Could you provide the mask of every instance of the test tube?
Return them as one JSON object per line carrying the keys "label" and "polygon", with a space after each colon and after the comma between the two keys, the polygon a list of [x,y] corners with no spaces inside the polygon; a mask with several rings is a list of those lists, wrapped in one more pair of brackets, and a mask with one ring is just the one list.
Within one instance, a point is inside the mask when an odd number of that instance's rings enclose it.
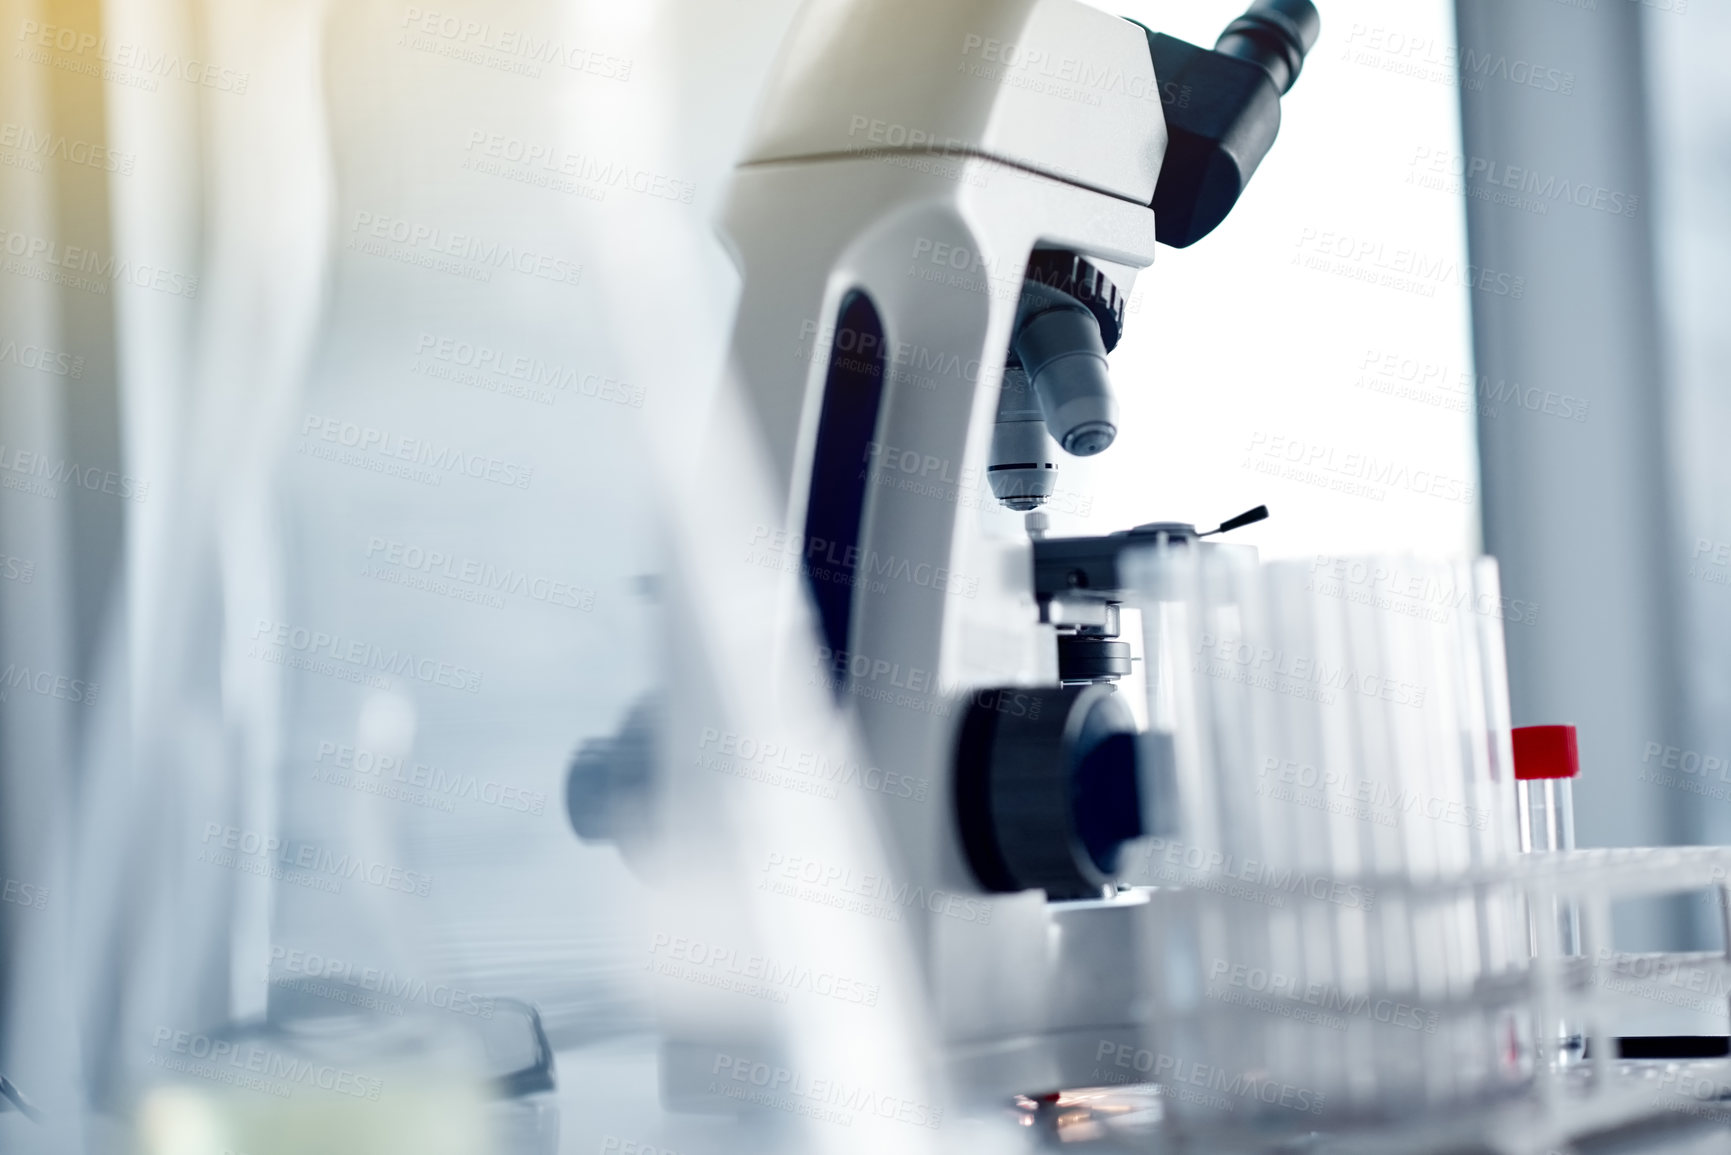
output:
{"label": "test tube", "polygon": [[1521,850],[1525,853],[1574,849],[1572,784],[1579,771],[1576,727],[1565,725],[1517,727],[1512,730]]}
{"label": "test tube", "polygon": [[[1576,728],[1565,724],[1513,728],[1512,734],[1515,769],[1520,846],[1523,853],[1541,853],[1574,850],[1575,843],[1571,784],[1580,771]],[[1573,901],[1552,898],[1549,914],[1533,911],[1534,954],[1538,953],[1537,935],[1545,932],[1541,920],[1550,921],[1556,932],[1558,954],[1565,957],[1580,955],[1579,911]],[[1558,1026],[1558,1051],[1561,1062],[1570,1062],[1584,1056],[1585,1038],[1578,1024],[1564,1022]]]}

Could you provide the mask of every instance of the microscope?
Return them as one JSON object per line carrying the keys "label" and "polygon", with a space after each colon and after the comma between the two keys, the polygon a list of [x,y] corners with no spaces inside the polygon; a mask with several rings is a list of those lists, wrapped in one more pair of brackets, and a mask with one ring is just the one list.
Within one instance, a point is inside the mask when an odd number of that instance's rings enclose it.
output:
{"label": "microscope", "polygon": [[[723,1110],[741,1100],[802,1115],[864,1100],[935,1128],[946,1104],[1073,1120],[1100,1089],[1155,1088],[1143,1109],[1265,1143],[1335,1125],[1385,1128],[1367,1149],[1541,1151],[1678,1109],[1650,1071],[1616,1066],[1627,991],[1647,972],[1718,985],[1717,958],[1618,955],[1609,936],[1611,902],[1716,887],[1731,913],[1731,853],[1719,849],[1515,852],[1517,782],[1500,621],[1470,607],[1499,604],[1494,561],[1436,563],[1420,584],[1449,602],[1392,615],[1348,594],[1351,564],[1306,572],[1207,540],[1268,516],[1260,506],[1209,531],[1165,521],[1096,537],[1051,538],[1046,517],[1065,459],[1109,452],[1121,422],[1107,359],[1127,325],[1125,302],[1161,246],[1192,246],[1224,222],[1277,137],[1281,107],[1320,31],[1311,0],[1258,0],[1205,49],[1071,0],[809,0],[786,41],[720,225],[743,280],[715,439],[751,439],[767,464],[750,495],[761,524],[685,527],[714,548],[685,557],[697,569],[740,547],[773,578],[710,595],[709,622],[690,612],[671,628],[763,652],[756,722],[715,724],[749,697],[677,663],[668,700],[641,704],[619,736],[586,744],[571,769],[568,803],[580,837],[615,843],[648,874],[671,846],[684,856],[660,874],[694,921],[724,936],[769,916],[728,890],[727,876],[806,903],[780,940],[819,950],[881,918],[905,939],[910,1000],[896,1039],[851,1044],[846,1016],[815,1029],[832,1059],[849,1045],[934,1091],[930,1101],[847,1091],[774,1051],[791,1014],[695,997],[687,966],[662,1013],[662,1096],[675,1110]],[[845,822],[797,832],[809,843],[836,842],[833,861],[782,852],[794,827],[845,813],[874,832],[875,866],[840,866],[858,846]],[[1142,614],[1148,724],[1130,707],[1131,607]],[[718,776],[774,783],[725,825]],[[857,787],[827,812],[792,809],[786,791],[827,791],[833,782]],[[876,1000],[892,988],[833,980],[830,1001]],[[1720,998],[1692,1013],[1691,1034],[1727,1030]],[[740,974],[758,980],[805,973],[758,954]],[[864,755],[858,764],[815,750],[837,729]],[[822,691],[802,697],[787,668],[803,662]],[[1724,1094],[1731,1079],[1670,1070]],[[819,906],[866,917],[817,926]],[[1665,1002],[1669,992],[1641,987],[1635,1009]]]}
{"label": "microscope", "polygon": [[[746,277],[731,355],[755,402],[788,513],[778,539],[798,549],[838,698],[856,703],[872,755],[953,790],[954,822],[904,833],[918,871],[999,894],[1041,890],[1053,901],[1109,894],[1119,846],[1162,825],[1138,768],[1133,720],[1111,685],[1131,670],[1130,646],[1119,639],[1116,556],[1157,536],[1195,541],[1193,527],[1161,524],[1105,539],[1043,540],[1041,508],[1054,494],[1063,459],[1108,452],[1120,422],[1107,358],[1125,328],[1125,302],[1160,244],[1187,248],[1224,221],[1277,137],[1281,106],[1320,30],[1310,0],[1261,0],[1207,50],[1070,0],[947,4],[867,0],[808,5],[791,36],[750,151],[739,168],[725,224]],[[911,720],[869,691],[885,665],[926,670],[968,702],[957,734],[950,719]],[[977,508],[992,501],[1030,516],[1031,535],[991,534]]]}
{"label": "microscope", "polygon": [[[751,545],[794,562],[786,596],[811,603],[823,683],[886,778],[931,792],[932,806],[879,808],[898,877],[991,914],[989,920],[910,909],[946,1081],[962,1098],[1003,1101],[1020,1092],[1089,1085],[1102,1038],[1130,1046],[1142,1040],[1129,908],[1116,887],[1121,847],[1168,826],[1169,775],[1144,755],[1134,716],[1113,684],[1131,671],[1131,646],[1120,638],[1120,556],[1155,541],[1202,546],[1193,526],[1163,523],[1101,538],[1047,539],[1042,523],[1064,459],[1109,452],[1120,425],[1107,356],[1119,342],[1136,276],[1154,262],[1158,245],[1192,246],[1226,219],[1277,137],[1281,106],[1320,30],[1311,0],[1259,0],[1206,49],[1070,0],[813,0],[795,18],[721,223],[744,282],[728,362],[767,454],[779,524],[760,527]],[[572,820],[587,838],[645,826],[654,729],[641,709],[618,739],[592,743],[579,754],[571,777]]]}

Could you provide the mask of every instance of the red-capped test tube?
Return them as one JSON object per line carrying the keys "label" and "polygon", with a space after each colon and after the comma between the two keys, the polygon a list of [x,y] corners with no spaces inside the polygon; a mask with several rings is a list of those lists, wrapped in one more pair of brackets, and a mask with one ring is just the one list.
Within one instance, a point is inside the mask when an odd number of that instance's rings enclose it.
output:
{"label": "red-capped test tube", "polygon": [[[1577,735],[1574,726],[1553,725],[1514,728],[1513,737],[1520,843],[1522,852],[1566,851],[1575,849],[1572,787],[1579,770]],[[1563,956],[1580,955],[1580,921],[1575,902],[1556,898],[1545,916],[1534,910],[1532,947],[1536,956],[1540,952],[1538,939],[1546,922],[1555,927],[1557,953]],[[1581,1060],[1585,1051],[1585,1037],[1578,1023],[1563,1021],[1557,1025],[1557,1057],[1564,1065]]]}
{"label": "red-capped test tube", "polygon": [[1575,846],[1572,785],[1579,772],[1579,761],[1576,728],[1565,724],[1514,728],[1513,741],[1521,852],[1572,850]]}

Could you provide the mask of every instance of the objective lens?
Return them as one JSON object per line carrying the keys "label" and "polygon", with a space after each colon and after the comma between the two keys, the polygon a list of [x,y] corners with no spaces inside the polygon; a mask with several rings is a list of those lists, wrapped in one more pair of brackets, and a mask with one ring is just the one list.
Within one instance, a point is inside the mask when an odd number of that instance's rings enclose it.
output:
{"label": "objective lens", "polygon": [[1037,314],[1020,328],[1013,345],[1039,400],[1050,434],[1066,451],[1076,456],[1091,456],[1106,450],[1116,438],[1118,415],[1098,321],[1090,311],[1078,305],[1062,305]]}

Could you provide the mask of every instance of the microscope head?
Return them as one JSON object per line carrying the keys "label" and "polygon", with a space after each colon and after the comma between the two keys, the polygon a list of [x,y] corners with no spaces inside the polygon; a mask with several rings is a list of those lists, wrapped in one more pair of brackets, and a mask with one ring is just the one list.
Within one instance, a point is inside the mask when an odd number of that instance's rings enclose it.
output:
{"label": "microscope head", "polygon": [[1320,32],[1320,18],[1311,0],[1259,0],[1242,16],[1230,23],[1211,51],[1163,34],[1148,32],[1149,45],[1166,100],[1168,147],[1153,203],[1160,243],[1185,248],[1209,234],[1230,213],[1277,136],[1280,123],[1280,97],[1289,92]]}
{"label": "microscope head", "polygon": [[[1290,90],[1319,34],[1321,20],[1311,0],[1260,0],[1228,26],[1211,51],[1150,30],[1147,37],[1164,107],[1168,141],[1152,201],[1158,242],[1185,248],[1208,234],[1228,216],[1278,134],[1281,96]],[[994,494],[1011,510],[1034,511],[1055,492],[1057,464],[1051,441],[1071,456],[1090,457],[1110,448],[1118,433],[1118,414],[1106,358],[1122,332],[1122,307],[1111,281],[1084,256],[1065,251],[1037,250],[1030,262],[1006,366],[989,475]]]}

